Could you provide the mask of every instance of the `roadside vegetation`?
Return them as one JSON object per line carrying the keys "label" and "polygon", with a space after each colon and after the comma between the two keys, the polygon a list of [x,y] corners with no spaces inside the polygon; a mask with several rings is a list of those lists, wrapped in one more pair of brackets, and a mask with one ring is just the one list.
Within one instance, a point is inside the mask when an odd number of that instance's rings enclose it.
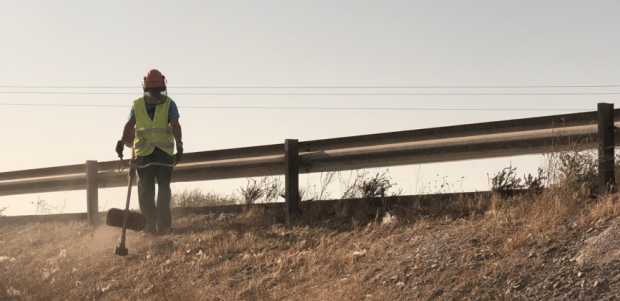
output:
{"label": "roadside vegetation", "polygon": [[[329,187],[338,181],[341,194],[337,199],[356,199],[386,196],[397,196],[402,194],[402,190],[395,190],[396,185],[389,175],[389,169],[373,174],[367,171],[354,171],[347,173],[336,172],[320,173],[318,184],[301,186],[299,192],[300,197],[302,201],[313,201],[333,199]],[[245,186],[241,186],[234,192],[228,195],[212,192],[205,193],[199,188],[172,193],[171,207],[187,207],[210,206],[238,204],[251,204],[280,202],[284,200],[284,180],[280,177],[263,177],[258,179],[248,178]]]}
{"label": "roadside vegetation", "polygon": [[[217,214],[188,216],[175,219],[175,232],[169,235],[144,237],[132,231],[128,238],[129,257],[115,257],[110,250],[117,244],[119,230],[105,227],[93,229],[82,223],[52,223],[0,227],[0,299],[5,300],[442,300],[610,300],[620,298],[620,236],[620,208],[617,195],[597,197],[596,156],[582,152],[567,152],[548,157],[544,166],[535,174],[521,175],[516,167],[510,166],[488,177],[493,193],[459,197],[447,201],[422,198],[405,203],[399,201],[400,191],[386,172],[321,175],[321,185],[304,187],[303,218],[290,226],[282,225],[283,213],[280,206],[255,207],[240,214]],[[231,196],[192,190],[176,193],[173,199],[175,206],[272,203],[281,197],[283,184],[277,178],[250,180]],[[323,186],[340,185],[340,201],[318,202],[323,199],[334,199]],[[373,202],[371,198],[381,196],[386,202]]]}

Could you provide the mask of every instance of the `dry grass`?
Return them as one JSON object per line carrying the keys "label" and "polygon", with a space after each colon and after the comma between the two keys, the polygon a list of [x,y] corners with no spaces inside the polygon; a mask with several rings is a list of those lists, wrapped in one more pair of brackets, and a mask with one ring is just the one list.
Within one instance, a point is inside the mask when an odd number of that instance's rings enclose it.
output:
{"label": "dry grass", "polygon": [[[376,214],[378,208],[363,202],[344,201],[330,205],[305,207],[307,219],[287,229],[277,222],[281,217],[281,212],[257,209],[219,221],[216,215],[186,217],[175,220],[175,233],[167,236],[145,237],[132,233],[128,239],[130,254],[126,259],[114,256],[110,249],[117,244],[118,230],[105,227],[93,230],[81,223],[63,224],[35,224],[19,227],[3,227],[0,231],[0,256],[15,257],[15,262],[7,261],[0,263],[0,298],[4,300],[219,300],[385,300],[426,299],[436,295],[457,299],[493,295],[501,289],[493,285],[491,276],[510,269],[510,277],[523,281],[530,272],[521,267],[531,243],[542,243],[550,237],[557,239],[568,238],[575,230],[585,228],[593,219],[619,215],[620,207],[612,197],[596,202],[580,197],[578,191],[569,196],[564,192],[550,191],[540,195],[526,195],[507,199],[495,196],[491,199],[460,199],[425,211],[415,206],[393,206],[389,209],[400,218],[397,225],[382,225]],[[9,297],[8,292],[20,291],[20,296]],[[62,250],[66,250],[66,257],[60,257]]]}
{"label": "dry grass", "polygon": [[[545,299],[543,279],[553,279],[563,258],[551,258],[544,254],[558,242],[573,248],[579,248],[584,234],[592,231],[593,225],[620,215],[620,206],[615,195],[594,200],[589,195],[592,185],[585,183],[575,186],[575,176],[568,181],[558,181],[542,193],[479,195],[465,198],[457,196],[449,200],[425,199],[405,202],[394,196],[379,203],[355,200],[342,200],[335,202],[303,202],[303,219],[288,227],[282,226],[283,214],[280,207],[257,208],[219,220],[218,215],[191,216],[175,219],[173,226],[176,230],[171,235],[143,237],[131,232],[128,238],[129,256],[122,258],[111,254],[116,244],[120,230],[104,227],[93,229],[82,223],[48,223],[0,227],[0,255],[9,258],[0,262],[0,300],[422,300],[443,299],[454,300]],[[398,223],[382,224],[382,218],[386,212],[398,216]],[[583,289],[583,296],[597,296],[595,292]],[[538,290],[519,290],[528,285]]]}

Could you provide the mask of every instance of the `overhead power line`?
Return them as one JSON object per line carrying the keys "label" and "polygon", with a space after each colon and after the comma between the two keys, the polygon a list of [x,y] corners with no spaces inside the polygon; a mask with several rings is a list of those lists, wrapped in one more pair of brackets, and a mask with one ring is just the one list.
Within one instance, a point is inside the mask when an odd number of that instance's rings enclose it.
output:
{"label": "overhead power line", "polygon": [[[180,92],[171,94],[173,95],[196,96],[586,96],[609,95],[620,95],[620,92],[580,92],[536,93],[222,93]],[[25,94],[48,95],[142,95],[142,93],[124,92],[66,92],[44,91],[0,91],[0,94]]]}
{"label": "overhead power line", "polygon": [[[222,109],[245,110],[359,110],[404,111],[402,110],[411,111],[591,111],[591,109],[573,108],[433,108],[419,107],[415,108],[409,107],[304,107],[282,106],[179,106],[180,108],[189,109]],[[118,105],[90,104],[75,104],[41,103],[35,104],[5,103],[0,103],[1,106],[52,107],[97,107],[120,108],[129,108],[132,106]]]}
{"label": "overhead power line", "polygon": [[[176,86],[171,86],[172,89],[518,89],[563,88],[615,88],[620,87],[620,84],[612,84],[608,85],[474,85],[470,86],[464,85],[414,85],[392,86]],[[13,88],[36,89],[138,89],[142,87],[138,86],[48,86],[26,85],[5,85],[0,88]]]}

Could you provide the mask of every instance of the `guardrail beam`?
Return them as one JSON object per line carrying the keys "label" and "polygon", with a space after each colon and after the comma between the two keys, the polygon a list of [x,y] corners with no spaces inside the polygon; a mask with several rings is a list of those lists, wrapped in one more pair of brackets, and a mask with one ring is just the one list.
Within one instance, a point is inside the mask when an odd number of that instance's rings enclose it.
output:
{"label": "guardrail beam", "polygon": [[[597,119],[597,111],[540,117],[470,124],[424,129],[413,130],[355,136],[299,142],[299,149],[303,152],[313,152],[349,148],[377,146],[391,144],[484,135],[550,129],[556,129],[575,126],[596,125]],[[280,155],[284,145],[280,144],[267,145],[218,150],[185,154],[183,165],[194,163],[200,163],[225,160],[233,160],[269,156]],[[0,182],[5,181],[83,174],[85,168],[83,164],[53,167],[18,171],[0,172]],[[98,162],[100,172],[116,170],[119,165],[119,161],[109,161],[105,162]],[[616,109],[612,111],[614,121],[620,121],[620,109]]]}
{"label": "guardrail beam", "polygon": [[[601,148],[601,182],[613,188],[613,145],[620,140],[620,132],[615,133],[613,122],[620,119],[620,109],[615,109],[609,104],[601,104],[603,109],[591,112],[456,126],[300,142],[288,139],[288,143],[187,154],[188,159],[176,167],[172,182],[184,182],[282,175],[286,174],[291,181],[289,191],[290,213],[298,212],[298,174],[417,164],[433,163],[558,152],[578,141],[583,150]],[[87,189],[91,200],[95,199],[92,187],[107,188],[126,186],[126,173],[115,173],[119,161],[98,162],[89,168],[98,171],[97,177],[85,176],[87,169],[84,164],[31,170],[0,173],[0,196]],[[94,212],[93,202],[89,201],[88,209]],[[281,151],[286,150],[286,156]]]}

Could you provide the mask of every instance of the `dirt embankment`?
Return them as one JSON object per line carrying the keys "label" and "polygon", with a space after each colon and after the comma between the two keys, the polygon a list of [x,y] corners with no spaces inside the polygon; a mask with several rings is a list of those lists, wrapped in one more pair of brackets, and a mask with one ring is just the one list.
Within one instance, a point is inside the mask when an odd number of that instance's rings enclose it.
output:
{"label": "dirt embankment", "polygon": [[259,210],[220,218],[216,215],[194,216],[175,219],[175,232],[169,235],[144,237],[132,232],[128,238],[129,257],[116,257],[111,251],[118,242],[119,230],[106,227],[93,229],[82,223],[47,223],[0,227],[0,300],[614,300],[620,298],[620,251],[618,207],[612,199],[585,204],[547,197],[523,205],[492,204],[473,214],[456,217],[452,215],[420,216],[408,211],[396,212],[397,222],[383,224],[380,219],[342,219],[327,217],[286,228],[278,222],[277,213]]}

